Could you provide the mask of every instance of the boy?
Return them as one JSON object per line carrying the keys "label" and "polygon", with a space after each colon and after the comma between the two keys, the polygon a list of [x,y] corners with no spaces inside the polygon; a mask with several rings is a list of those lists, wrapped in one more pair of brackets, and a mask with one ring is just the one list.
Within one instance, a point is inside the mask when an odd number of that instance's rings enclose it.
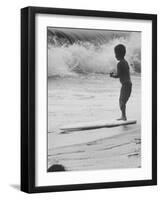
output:
{"label": "boy", "polygon": [[132,86],[131,80],[130,77],[129,67],[128,63],[124,58],[126,53],[126,49],[124,45],[120,44],[116,46],[115,46],[114,50],[116,59],[119,61],[117,65],[117,74],[113,73],[114,72],[110,73],[110,77],[117,78],[119,78],[122,85],[120,92],[120,96],[119,101],[120,109],[122,113],[122,117],[117,120],[122,120],[126,121],[127,120],[126,113],[126,104],[131,94]]}

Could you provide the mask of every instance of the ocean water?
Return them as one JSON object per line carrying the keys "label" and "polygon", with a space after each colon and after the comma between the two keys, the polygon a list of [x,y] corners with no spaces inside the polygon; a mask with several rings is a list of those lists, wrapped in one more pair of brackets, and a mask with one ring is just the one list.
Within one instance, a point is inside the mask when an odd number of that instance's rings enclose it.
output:
{"label": "ocean water", "polygon": [[126,59],[129,63],[130,68],[132,73],[141,72],[141,32],[127,32],[105,31],[99,31],[79,30],[67,29],[63,31],[63,38],[55,33],[55,29],[51,29],[55,34],[52,35],[52,42],[51,37],[47,36],[50,38],[48,45],[48,76],[59,76],[63,77],[68,76],[79,76],[80,73],[86,74],[93,73],[106,74],[116,69],[117,61],[114,54],[114,47],[120,43],[126,45]]}
{"label": "ocean water", "polygon": [[[67,171],[82,170],[91,170],[123,168],[135,168],[141,166],[141,75],[141,33],[135,32],[98,31],[70,29],[62,29],[50,28],[48,31],[48,168],[53,165],[58,164],[63,165]],[[103,128],[99,129],[64,133],[59,129],[66,125],[78,123],[99,121],[102,120],[108,122],[119,118],[121,114],[119,108],[119,95],[121,86],[118,79],[109,78],[109,72],[116,71],[117,61],[114,54],[114,46],[120,43],[124,44],[127,50],[126,59],[129,63],[132,82],[133,86],[131,96],[127,104],[127,115],[128,119],[133,119],[137,120],[137,124],[112,128]]]}

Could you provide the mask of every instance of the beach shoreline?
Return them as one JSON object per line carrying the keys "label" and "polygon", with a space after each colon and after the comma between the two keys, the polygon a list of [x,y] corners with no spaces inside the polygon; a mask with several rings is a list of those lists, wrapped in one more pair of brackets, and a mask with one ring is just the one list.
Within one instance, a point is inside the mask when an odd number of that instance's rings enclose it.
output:
{"label": "beach shoreline", "polygon": [[132,95],[127,106],[127,114],[130,119],[138,120],[136,125],[129,125],[112,128],[105,128],[83,131],[78,131],[70,132],[66,134],[61,134],[60,127],[67,124],[83,122],[90,122],[100,120],[107,120],[116,119],[120,114],[118,103],[120,85],[119,81],[115,81],[106,75],[82,75],[81,77],[49,78],[48,83],[48,168],[55,164],[60,164],[64,166],[67,171],[84,170],[114,169],[119,168],[136,168],[141,167],[141,113],[141,96],[140,92],[141,88],[141,80],[140,76],[132,76],[133,88]]}

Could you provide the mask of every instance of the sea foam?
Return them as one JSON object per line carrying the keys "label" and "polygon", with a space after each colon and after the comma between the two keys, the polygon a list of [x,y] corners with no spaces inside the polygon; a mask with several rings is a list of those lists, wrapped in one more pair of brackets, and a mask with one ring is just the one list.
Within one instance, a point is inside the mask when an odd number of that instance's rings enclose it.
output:
{"label": "sea foam", "polygon": [[126,54],[125,58],[128,62],[130,67],[131,73],[141,72],[141,33],[132,32],[125,37],[120,36],[108,38],[108,42],[104,41],[101,43],[96,43],[92,40],[93,41],[84,41],[76,40],[71,43],[63,42],[65,43],[59,42],[60,38],[57,39],[57,43],[52,44],[48,44],[48,76],[62,76],[60,77],[69,76],[76,76],[83,73],[95,73],[106,74],[112,71],[116,71],[117,61],[115,57],[114,51],[114,47],[119,44],[124,44],[126,47]]}

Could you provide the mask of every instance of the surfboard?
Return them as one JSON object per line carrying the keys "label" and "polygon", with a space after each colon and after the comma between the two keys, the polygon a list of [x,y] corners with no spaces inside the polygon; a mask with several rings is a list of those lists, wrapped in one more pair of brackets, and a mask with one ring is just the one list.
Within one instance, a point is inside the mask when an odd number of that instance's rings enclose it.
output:
{"label": "surfboard", "polygon": [[128,125],[136,124],[138,122],[135,120],[126,120],[128,121],[119,120],[121,121],[115,120],[110,122],[104,121],[100,121],[90,122],[80,123],[68,125],[60,128],[61,130],[65,132],[74,131],[80,131],[93,129],[104,128],[108,128],[115,127],[119,126]]}

